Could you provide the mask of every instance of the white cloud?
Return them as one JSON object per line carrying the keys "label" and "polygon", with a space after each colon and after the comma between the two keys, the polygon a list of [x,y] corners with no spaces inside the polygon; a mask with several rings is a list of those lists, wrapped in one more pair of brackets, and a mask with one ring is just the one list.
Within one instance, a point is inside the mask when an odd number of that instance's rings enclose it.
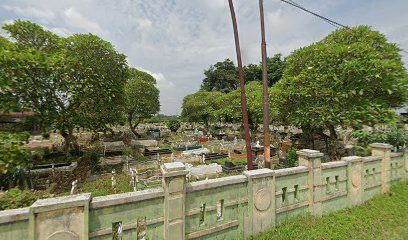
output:
{"label": "white cloud", "polygon": [[91,21],[86,18],[79,12],[74,8],[69,8],[64,11],[64,15],[66,18],[66,22],[73,27],[79,28],[87,31],[91,33],[98,34],[103,32],[101,27],[96,23]]}
{"label": "white cloud", "polygon": [[50,31],[54,33],[59,36],[63,37],[67,37],[73,34],[73,32],[65,28],[55,27],[51,28],[48,29],[47,27],[47,29]]}
{"label": "white cloud", "polygon": [[139,70],[148,73],[153,76],[156,80],[157,88],[161,91],[165,91],[174,90],[176,86],[175,85],[175,84],[167,79],[166,78],[163,73],[155,73],[146,69],[139,67],[135,67]]}
{"label": "white cloud", "polygon": [[23,7],[6,5],[2,7],[8,11],[16,15],[23,16],[21,17],[29,18],[31,17],[36,19],[42,22],[48,23],[53,20],[55,19],[55,14],[53,11],[49,10],[41,10],[36,8],[30,7]]}

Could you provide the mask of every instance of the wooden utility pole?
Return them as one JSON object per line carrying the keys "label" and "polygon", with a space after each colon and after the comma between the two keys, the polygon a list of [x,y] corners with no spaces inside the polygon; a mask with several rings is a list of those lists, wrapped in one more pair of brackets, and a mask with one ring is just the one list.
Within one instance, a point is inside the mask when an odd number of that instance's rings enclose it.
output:
{"label": "wooden utility pole", "polygon": [[264,18],[263,5],[263,0],[259,0],[259,1],[261,28],[262,41],[261,45],[262,59],[262,71],[263,93],[263,119],[264,141],[264,160],[265,168],[271,168],[270,157],[270,144],[269,121],[269,100],[268,87],[267,64],[267,53],[266,49],[265,30]]}
{"label": "wooden utility pole", "polygon": [[236,18],[233,4],[233,0],[228,0],[230,9],[235,41],[236,50],[238,66],[238,70],[240,82],[241,94],[241,100],[242,114],[243,122],[245,137],[246,144],[247,164],[248,170],[252,170],[253,168],[252,154],[251,141],[249,125],[248,117],[247,104],[245,90],[245,84],[243,71],[241,55],[238,30]]}

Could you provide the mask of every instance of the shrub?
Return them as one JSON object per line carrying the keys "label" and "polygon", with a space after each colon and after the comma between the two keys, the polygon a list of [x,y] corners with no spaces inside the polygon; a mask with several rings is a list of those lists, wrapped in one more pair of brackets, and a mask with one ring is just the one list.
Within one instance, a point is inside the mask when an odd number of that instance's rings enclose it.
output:
{"label": "shrub", "polygon": [[288,167],[294,167],[298,166],[298,158],[297,149],[295,148],[290,148],[287,153],[286,155],[286,159],[288,163]]}
{"label": "shrub", "polygon": [[20,145],[28,140],[29,134],[23,133],[15,134],[0,132],[0,174],[13,173],[17,167],[23,167],[23,168],[28,166],[30,156],[29,152],[24,149],[22,149]]}
{"label": "shrub", "polygon": [[26,207],[32,205],[35,201],[39,199],[49,197],[47,196],[49,195],[44,192],[38,191],[20,190],[15,188],[6,192],[0,193],[0,210],[12,209]]}
{"label": "shrub", "polygon": [[26,132],[16,133],[0,132],[0,142],[5,143],[5,142],[10,143],[20,144],[23,143],[28,142],[30,135],[30,133]]}
{"label": "shrub", "polygon": [[383,143],[387,143],[393,145],[394,147],[401,148],[408,144],[408,135],[405,131],[404,129],[400,129],[394,128],[392,129],[380,132],[371,132],[362,130],[354,131],[351,135],[358,140],[357,146],[366,147],[371,144],[377,142]]}
{"label": "shrub", "polygon": [[50,137],[50,133],[46,131],[42,132],[42,137],[45,139],[49,139]]}
{"label": "shrub", "polygon": [[167,124],[168,128],[173,132],[178,132],[176,131],[180,128],[181,124],[179,120],[175,119],[171,119]]}

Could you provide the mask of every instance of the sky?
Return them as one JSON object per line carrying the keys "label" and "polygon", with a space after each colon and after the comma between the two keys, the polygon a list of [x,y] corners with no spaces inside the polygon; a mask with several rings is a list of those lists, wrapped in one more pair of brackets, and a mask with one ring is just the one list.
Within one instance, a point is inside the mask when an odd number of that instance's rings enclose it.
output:
{"label": "sky", "polygon": [[[130,66],[135,67],[150,73],[156,78],[160,92],[161,114],[180,114],[182,101],[185,96],[199,90],[206,69],[217,62],[228,58],[236,62],[235,47],[229,10],[227,0],[66,0],[62,1],[48,0],[0,0],[0,23],[10,23],[15,19],[29,20],[38,24],[62,37],[66,37],[76,33],[92,33],[112,43],[118,51],[126,55]],[[295,0],[298,4],[347,26],[368,25],[385,34],[391,42],[397,43],[401,48],[408,50],[408,0]],[[297,49],[320,40],[335,29],[326,22],[278,0],[264,0],[267,50],[269,57],[279,52],[286,56]],[[259,63],[261,58],[260,45],[260,37],[259,8],[257,0],[234,0],[235,8],[237,15],[243,59],[244,64]],[[405,66],[408,67],[408,53],[402,53]]]}

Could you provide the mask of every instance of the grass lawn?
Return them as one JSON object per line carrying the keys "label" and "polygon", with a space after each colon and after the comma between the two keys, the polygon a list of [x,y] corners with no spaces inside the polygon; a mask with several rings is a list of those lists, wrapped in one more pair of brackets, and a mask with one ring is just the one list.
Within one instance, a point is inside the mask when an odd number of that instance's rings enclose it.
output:
{"label": "grass lawn", "polygon": [[321,218],[317,218],[310,216],[304,216],[288,220],[278,226],[270,232],[254,237],[253,240],[280,239],[380,239],[408,239],[408,183],[404,182],[396,185],[392,187],[389,193],[379,196],[370,201],[366,202],[360,206],[352,209],[347,209],[326,215]]}

